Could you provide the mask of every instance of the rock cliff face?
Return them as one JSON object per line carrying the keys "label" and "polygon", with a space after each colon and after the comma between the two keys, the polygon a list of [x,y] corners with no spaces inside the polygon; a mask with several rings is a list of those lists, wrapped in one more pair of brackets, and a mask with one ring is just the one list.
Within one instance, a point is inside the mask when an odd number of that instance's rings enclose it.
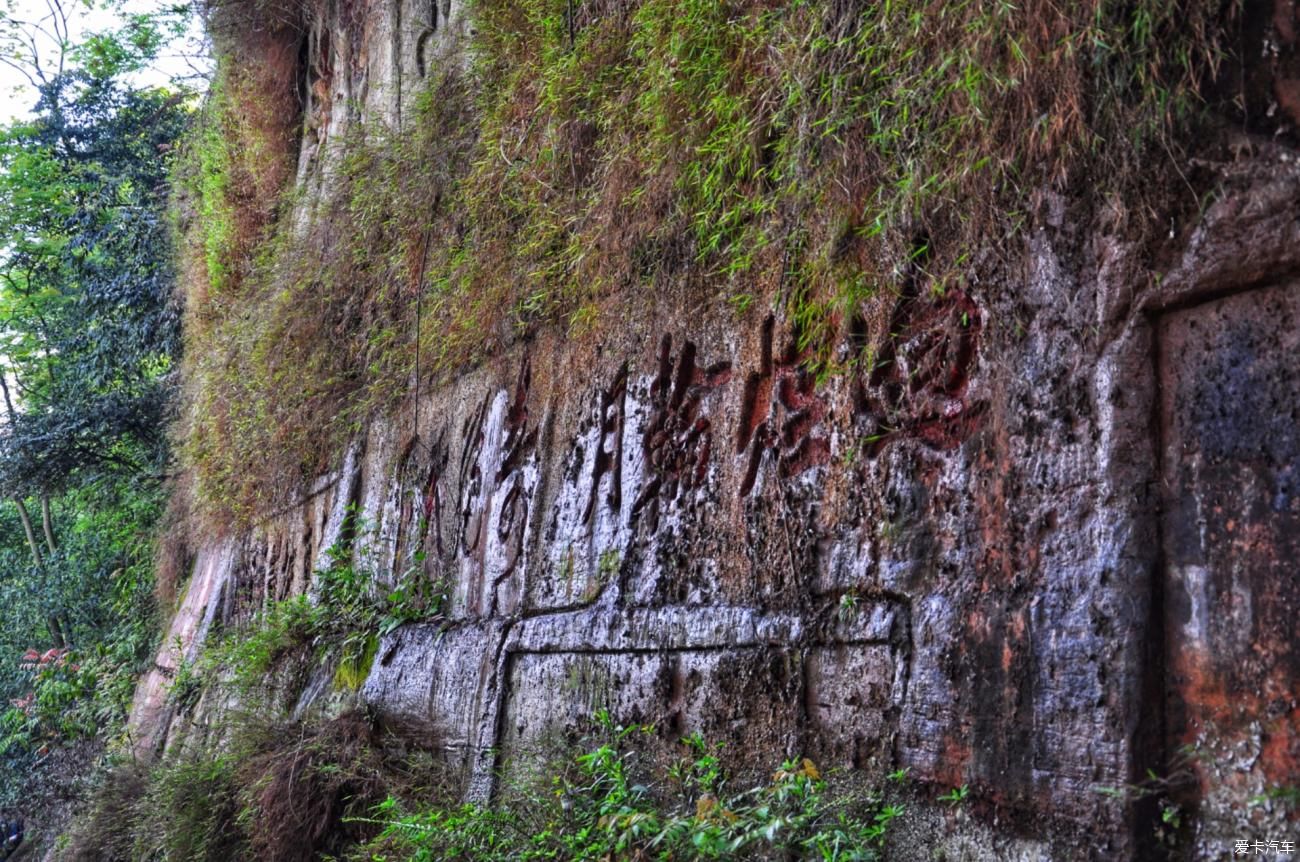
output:
{"label": "rock cliff face", "polygon": [[[1223,859],[1236,839],[1296,838],[1285,808],[1250,800],[1300,782],[1297,632],[1300,544],[1300,165],[1288,149],[1253,139],[1228,162],[1201,166],[1210,203],[1191,220],[1172,223],[1164,258],[1151,260],[1104,217],[1077,218],[1075,201],[1051,199],[1000,284],[935,296],[917,287],[880,299],[852,328],[850,350],[869,348],[872,364],[825,381],[812,376],[780,316],[637,297],[617,298],[627,322],[618,333],[579,339],[543,333],[357,436],[342,465],[301,502],[242,535],[204,542],[156,672],[142,685],[132,722],[145,749],[162,744],[172,729],[163,681],[214,623],[248,615],[264,601],[306,591],[327,547],[346,545],[359,564],[390,584],[414,568],[448,593],[447,625],[407,625],[384,637],[359,699],[445,753],[474,799],[490,796],[501,770],[570,736],[598,706],[622,720],[655,722],[662,746],[694,730],[723,743],[735,766],[757,770],[799,753],[827,766],[883,771],[906,767],[924,787],[971,786],[968,809],[920,814],[912,842],[968,859],[1144,858],[1160,815],[1151,798],[1105,792],[1161,775],[1160,791],[1195,814],[1194,857]],[[409,85],[436,63],[460,62],[466,22],[460,4],[399,0],[373,6],[359,29],[321,12],[308,35],[307,114],[297,180],[307,191],[330,182],[330,139],[374,116],[399,125]],[[301,709],[321,690],[292,694]]]}

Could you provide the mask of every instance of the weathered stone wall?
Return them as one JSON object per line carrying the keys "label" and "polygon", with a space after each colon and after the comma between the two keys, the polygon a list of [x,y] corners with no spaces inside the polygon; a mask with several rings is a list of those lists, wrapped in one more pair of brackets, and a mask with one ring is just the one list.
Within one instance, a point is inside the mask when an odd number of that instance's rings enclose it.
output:
{"label": "weathered stone wall", "polygon": [[[744,314],[672,298],[614,297],[606,311],[627,320],[620,331],[573,341],[556,332],[519,345],[355,441],[342,467],[298,507],[276,514],[248,535],[205,545],[156,672],[141,688],[133,723],[144,747],[159,745],[169,732],[164,680],[212,624],[305,589],[354,505],[366,526],[350,539],[357,563],[390,583],[412,567],[448,593],[447,624],[404,626],[385,638],[359,698],[463,769],[468,796],[488,797],[502,768],[575,734],[598,706],[625,721],[654,722],[661,746],[695,730],[723,743],[735,766],[762,771],[784,756],[809,755],[825,766],[885,771],[906,767],[922,788],[972,787],[967,810],[918,812],[910,842],[971,859],[1147,858],[1157,815],[1151,801],[1102,792],[1160,775],[1171,798],[1196,812],[1195,858],[1224,859],[1236,838],[1298,838],[1284,806],[1251,799],[1300,782],[1296,669],[1300,483],[1300,168],[1288,151],[1255,141],[1231,163],[1203,166],[1215,200],[1193,223],[1171,225],[1169,260],[1148,261],[1103,219],[1076,220],[1071,202],[1051,200],[999,283],[881,297],[852,326],[845,352],[870,348],[871,366],[821,382],[808,372],[784,322],[763,309]],[[461,10],[437,3],[438,26],[403,0],[376,9],[359,30],[322,17],[310,44],[329,53],[337,104],[352,99],[355,112],[330,117],[322,136],[372,115],[399,123],[404,81],[425,74],[431,57],[453,63]],[[304,139],[300,183],[325,182],[321,151],[327,137]]]}

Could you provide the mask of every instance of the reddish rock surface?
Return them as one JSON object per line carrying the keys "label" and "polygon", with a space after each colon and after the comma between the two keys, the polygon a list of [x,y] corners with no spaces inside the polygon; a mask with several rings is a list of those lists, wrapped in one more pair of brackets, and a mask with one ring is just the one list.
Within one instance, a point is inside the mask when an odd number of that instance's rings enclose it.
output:
{"label": "reddish rock surface", "polygon": [[1239,801],[1295,785],[1300,761],[1300,572],[1300,373],[1300,282],[1288,281],[1236,293],[1161,315],[1158,328],[1163,517],[1161,523],[1165,576],[1163,591],[1168,681],[1167,743],[1172,751],[1186,750],[1186,767],[1194,776],[1188,795],[1204,802],[1203,820],[1226,837],[1288,833],[1288,824],[1240,809]]}

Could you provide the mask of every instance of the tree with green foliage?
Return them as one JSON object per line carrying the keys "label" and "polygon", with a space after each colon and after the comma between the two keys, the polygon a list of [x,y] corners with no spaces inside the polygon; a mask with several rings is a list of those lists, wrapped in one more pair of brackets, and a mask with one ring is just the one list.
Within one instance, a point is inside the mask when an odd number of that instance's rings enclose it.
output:
{"label": "tree with green foliage", "polygon": [[7,369],[23,409],[15,409],[12,397],[6,405],[12,424],[0,450],[0,484],[12,494],[26,488],[57,492],[79,472],[93,478],[109,472],[159,470],[165,457],[164,420],[171,369],[178,343],[178,315],[170,299],[169,242],[165,219],[165,154],[182,130],[187,113],[179,96],[161,91],[129,91],[113,80],[98,80],[81,71],[55,80],[43,92],[38,119],[12,127],[0,137],[0,233],[6,243],[0,267],[0,310]]}
{"label": "tree with green foliage", "polygon": [[[122,726],[136,674],[151,655],[157,637],[152,595],[153,537],[162,507],[169,456],[166,430],[179,351],[179,312],[172,298],[172,258],[167,195],[171,151],[190,120],[190,94],[183,90],[132,85],[130,78],[160,47],[171,8],[158,19],[133,15],[119,34],[97,34],[74,46],[63,7],[50,0],[45,56],[35,50],[43,31],[18,29],[11,13],[0,27],[0,61],[23,68],[38,97],[32,115],[0,129],[0,493],[10,503],[0,506],[0,691],[10,708],[0,716],[0,761],[9,767],[0,783],[0,805],[11,802],[24,784],[28,767],[63,740],[105,736]],[[28,502],[39,500],[39,521]],[[24,54],[23,32],[33,48]]]}

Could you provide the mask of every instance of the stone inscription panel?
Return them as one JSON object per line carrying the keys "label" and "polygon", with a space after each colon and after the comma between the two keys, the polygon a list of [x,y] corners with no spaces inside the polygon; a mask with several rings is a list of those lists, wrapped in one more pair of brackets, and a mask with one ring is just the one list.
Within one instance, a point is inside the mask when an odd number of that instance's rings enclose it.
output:
{"label": "stone inscription panel", "polygon": [[897,709],[896,657],[888,643],[839,643],[812,647],[753,647],[637,652],[521,653],[512,658],[499,743],[506,763],[534,758],[580,743],[597,709],[607,709],[617,722],[654,724],[657,743],[649,748],[670,759],[683,753],[674,740],[698,731],[710,742],[723,744],[724,757],[761,769],[774,768],[787,757],[810,756],[823,766],[863,766],[878,759],[887,763],[891,755],[893,717]]}
{"label": "stone inscription panel", "polygon": [[483,681],[491,676],[497,627],[466,625],[443,630],[439,625],[405,625],[384,639],[364,686],[361,697],[365,702],[382,704],[385,720],[442,751],[450,763],[464,769],[477,745],[479,721],[484,708],[485,688]]}
{"label": "stone inscription panel", "polygon": [[1170,751],[1187,744],[1213,756],[1193,761],[1210,821],[1219,798],[1227,808],[1246,810],[1245,800],[1268,786],[1293,786],[1300,782],[1300,651],[1297,621],[1300,610],[1300,396],[1300,283],[1290,283],[1237,294],[1163,316],[1158,323],[1164,555],[1166,560],[1165,603]]}

